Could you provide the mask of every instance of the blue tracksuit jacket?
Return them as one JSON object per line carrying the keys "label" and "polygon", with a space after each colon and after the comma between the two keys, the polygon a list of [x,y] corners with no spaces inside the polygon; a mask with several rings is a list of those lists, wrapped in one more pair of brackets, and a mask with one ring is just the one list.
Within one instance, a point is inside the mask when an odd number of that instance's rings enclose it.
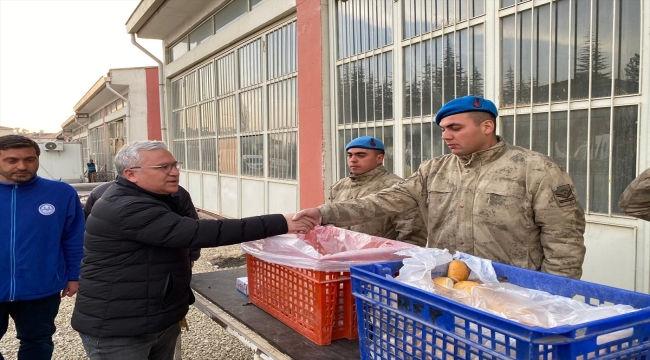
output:
{"label": "blue tracksuit jacket", "polygon": [[64,289],[68,281],[75,281],[79,279],[80,265],[83,255],[83,236],[85,223],[82,207],[76,190],[66,183],[45,179],[35,176],[31,181],[17,184],[0,183],[0,302],[6,302],[37,299],[51,295]]}

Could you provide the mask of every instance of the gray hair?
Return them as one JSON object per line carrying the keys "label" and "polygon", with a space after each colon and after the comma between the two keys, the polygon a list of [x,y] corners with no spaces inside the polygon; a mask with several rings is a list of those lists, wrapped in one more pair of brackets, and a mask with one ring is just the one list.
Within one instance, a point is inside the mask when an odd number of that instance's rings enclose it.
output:
{"label": "gray hair", "polygon": [[167,150],[168,148],[164,142],[160,141],[142,140],[144,141],[136,141],[128,144],[119,151],[115,158],[115,165],[118,175],[123,176],[124,170],[141,165],[142,163],[141,151],[148,151],[160,149]]}

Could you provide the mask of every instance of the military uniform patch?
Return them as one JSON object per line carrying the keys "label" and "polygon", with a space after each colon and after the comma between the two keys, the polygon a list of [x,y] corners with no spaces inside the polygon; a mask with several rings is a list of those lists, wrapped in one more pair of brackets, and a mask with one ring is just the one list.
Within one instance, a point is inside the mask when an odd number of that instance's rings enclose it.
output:
{"label": "military uniform patch", "polygon": [[553,193],[556,200],[559,206],[561,207],[576,204],[576,198],[569,184],[565,184],[558,187],[554,189]]}

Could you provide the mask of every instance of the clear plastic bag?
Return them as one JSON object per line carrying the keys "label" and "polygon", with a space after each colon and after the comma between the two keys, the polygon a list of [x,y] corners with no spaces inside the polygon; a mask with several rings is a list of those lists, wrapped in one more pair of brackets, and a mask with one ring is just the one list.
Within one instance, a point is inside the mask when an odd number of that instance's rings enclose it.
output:
{"label": "clear plastic bag", "polygon": [[395,280],[399,281],[476,308],[526,325],[549,328],[566,325],[575,325],[635,311],[630,305],[593,306],[573,299],[507,283],[499,283],[495,272],[490,261],[459,252],[453,255],[453,259],[464,261],[471,270],[469,279],[483,283],[472,288],[470,292],[446,288],[433,283],[432,278],[446,276],[448,265],[452,257],[447,250],[417,248],[399,252],[398,254],[408,256],[403,262],[404,264]]}
{"label": "clear plastic bag", "polygon": [[243,251],[260,259],[271,263],[288,266],[321,271],[348,271],[351,266],[370,263],[402,260],[404,256],[394,254],[399,251],[418,247],[411,244],[369,235],[331,226],[318,226],[306,235],[285,235],[270,237],[265,239],[243,243],[242,247]]}

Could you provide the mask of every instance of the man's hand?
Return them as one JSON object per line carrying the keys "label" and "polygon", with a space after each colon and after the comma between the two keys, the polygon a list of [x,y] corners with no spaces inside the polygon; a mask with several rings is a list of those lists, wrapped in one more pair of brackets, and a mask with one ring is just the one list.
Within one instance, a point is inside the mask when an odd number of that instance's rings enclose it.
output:
{"label": "man's hand", "polygon": [[62,298],[66,296],[70,297],[74,296],[77,292],[78,291],[79,283],[78,281],[68,281],[66,288],[62,290],[61,296]]}
{"label": "man's hand", "polygon": [[322,218],[320,212],[317,208],[309,208],[300,211],[293,216],[292,220],[296,221],[302,219],[306,218],[310,218],[315,224],[316,225],[321,225],[322,221]]}
{"label": "man's hand", "polygon": [[309,217],[304,217],[294,220],[296,214],[286,214],[284,216],[288,226],[288,233],[299,234],[305,234],[312,230],[318,223],[313,219]]}

